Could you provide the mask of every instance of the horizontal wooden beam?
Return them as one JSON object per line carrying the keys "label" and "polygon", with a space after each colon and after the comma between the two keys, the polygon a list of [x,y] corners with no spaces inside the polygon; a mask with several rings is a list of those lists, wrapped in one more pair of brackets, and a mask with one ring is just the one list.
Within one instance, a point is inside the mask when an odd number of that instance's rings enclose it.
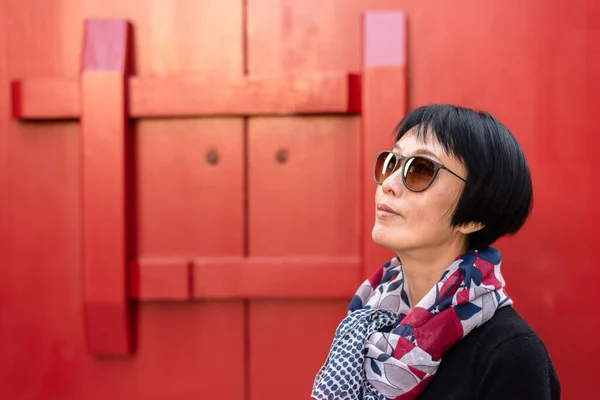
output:
{"label": "horizontal wooden beam", "polygon": [[360,111],[359,79],[357,75],[337,74],[315,74],[303,76],[268,77],[198,78],[147,79],[135,78],[130,81],[131,95],[131,117],[187,116],[202,115],[255,115],[345,113]]}
{"label": "horizontal wooden beam", "polygon": [[137,260],[131,264],[131,288],[130,292],[132,297],[139,300],[176,300],[181,301],[190,300],[193,294],[192,289],[192,279],[193,273],[191,261],[183,260]]}
{"label": "horizontal wooden beam", "polygon": [[142,259],[133,263],[131,284],[133,297],[138,300],[232,299],[350,299],[360,284],[360,259],[356,257],[342,258],[333,258],[263,257],[251,258]]}
{"label": "horizontal wooden beam", "polygon": [[[284,115],[313,114],[334,114],[357,113],[361,112],[361,89],[360,74],[333,73],[265,77],[253,76],[223,77],[179,77],[149,78],[133,77],[128,79],[129,95],[129,118],[158,117]],[[44,79],[13,81],[12,90],[13,116],[20,119],[79,119],[81,111],[79,78]]]}
{"label": "horizontal wooden beam", "polygon": [[37,78],[12,82],[12,112],[14,118],[25,119],[70,119],[79,118],[81,113],[80,104],[80,84],[77,78]]}

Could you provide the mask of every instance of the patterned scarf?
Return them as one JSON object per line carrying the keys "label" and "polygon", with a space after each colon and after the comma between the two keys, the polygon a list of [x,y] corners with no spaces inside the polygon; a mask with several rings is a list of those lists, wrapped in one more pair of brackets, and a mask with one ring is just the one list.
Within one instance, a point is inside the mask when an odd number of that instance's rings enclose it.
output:
{"label": "patterned scarf", "polygon": [[490,319],[498,308],[513,305],[504,290],[505,282],[500,272],[501,254],[496,248],[489,247],[482,250],[469,252],[457,258],[443,274],[439,281],[413,309],[410,305],[405,274],[399,259],[395,258],[385,264],[371,277],[361,285],[350,303],[348,315],[338,327],[327,360],[316,376],[312,393],[314,399],[382,400],[391,399],[407,400],[416,398],[425,390],[440,365],[442,355],[467,334]]}

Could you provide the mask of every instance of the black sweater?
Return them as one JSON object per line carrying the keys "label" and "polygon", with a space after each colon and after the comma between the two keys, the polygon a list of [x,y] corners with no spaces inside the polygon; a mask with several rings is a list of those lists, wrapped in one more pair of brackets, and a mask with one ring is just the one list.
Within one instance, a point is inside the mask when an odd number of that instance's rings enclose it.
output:
{"label": "black sweater", "polygon": [[511,307],[505,307],[498,310],[492,318],[480,327],[472,331],[442,356],[442,361],[436,375],[429,386],[419,398],[419,400],[555,400],[560,399],[560,384],[545,345],[523,318]]}

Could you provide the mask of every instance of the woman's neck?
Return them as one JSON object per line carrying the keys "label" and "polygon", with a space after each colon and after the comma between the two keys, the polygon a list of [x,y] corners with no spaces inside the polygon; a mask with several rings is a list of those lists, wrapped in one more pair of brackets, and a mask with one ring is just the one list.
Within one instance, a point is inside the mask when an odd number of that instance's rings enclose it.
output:
{"label": "woman's neck", "polygon": [[450,246],[446,245],[435,249],[424,249],[415,251],[403,252],[399,254],[407,281],[411,304],[413,308],[439,281],[444,271],[453,263],[457,256],[463,254],[466,250],[466,246],[463,242]]}

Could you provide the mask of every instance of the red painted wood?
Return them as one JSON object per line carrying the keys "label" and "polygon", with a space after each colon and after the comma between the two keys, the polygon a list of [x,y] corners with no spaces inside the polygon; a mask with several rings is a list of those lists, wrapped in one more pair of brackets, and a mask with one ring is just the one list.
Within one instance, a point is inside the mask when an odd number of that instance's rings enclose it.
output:
{"label": "red painted wood", "polygon": [[35,78],[33,79],[13,81],[11,93],[12,97],[13,117],[23,119],[63,119],[79,117],[80,113],[80,100],[79,83],[77,79],[61,78]]}
{"label": "red painted wood", "polygon": [[[255,118],[249,120],[248,181],[249,253],[251,257],[293,257],[297,256],[358,257],[360,236],[359,227],[360,216],[359,199],[359,129],[356,118],[334,117],[325,118],[313,117],[301,118],[285,117],[281,118]],[[353,279],[358,283],[359,271],[348,267],[348,274],[354,274]]]}
{"label": "red painted wood", "polygon": [[[581,354],[598,358],[600,326],[594,313],[596,228],[600,220],[595,200],[600,189],[595,178],[594,157],[600,138],[595,132],[598,125],[600,51],[597,25],[598,3],[582,0],[517,2],[468,0],[463,2],[388,0],[369,1],[359,0],[251,0],[152,2],[102,0],[37,2],[34,8],[16,0],[0,1],[0,7],[0,99],[0,270],[0,341],[7,349],[0,358],[1,397],[12,399],[180,398],[261,399],[282,393],[289,399],[308,397],[308,386],[331,341],[332,333],[347,305],[347,300],[249,300],[245,307],[241,300],[139,303],[138,349],[134,358],[101,360],[88,356],[81,326],[81,303],[79,126],[73,121],[24,123],[11,119],[10,82],[17,79],[28,83],[41,77],[74,77],[79,75],[82,19],[101,16],[130,19],[135,29],[135,73],[140,79],[203,74],[240,76],[246,68],[252,76],[303,75],[326,71],[361,71],[361,13],[369,8],[385,10],[402,9],[408,14],[410,107],[433,102],[451,102],[490,109],[515,132],[524,145],[533,172],[536,204],[532,218],[521,235],[501,242],[508,288],[518,308],[545,340],[556,363],[566,399],[595,399],[593,369],[581,369]],[[138,185],[145,189],[137,195],[136,208],[146,207],[143,215],[137,215],[136,231],[145,233],[143,257],[202,257],[206,240],[219,249],[220,256],[226,256],[227,238],[236,228],[198,227],[200,189],[194,188],[188,204],[185,199],[206,154],[202,146],[194,163],[194,147],[202,143],[201,134],[230,132],[226,121],[203,125],[214,118],[189,120],[188,128],[181,120],[143,120],[135,125]],[[151,169],[151,157],[161,154],[160,146],[188,131],[190,139],[171,145],[161,162],[164,176]],[[278,351],[283,348],[294,361],[289,369],[272,369],[281,362]],[[185,196],[168,195],[162,181],[176,181],[173,187],[186,187]],[[231,245],[235,258],[244,254],[237,235]],[[229,192],[208,196],[207,204],[230,198]],[[350,117],[351,131],[360,134],[360,117]],[[226,375],[222,370],[223,348],[227,348]],[[242,118],[225,118],[234,122],[243,128]],[[190,221],[176,234],[180,221]],[[168,225],[171,209],[177,220]],[[171,161],[180,167],[167,169]]]}
{"label": "red painted wood", "polygon": [[[249,367],[250,381],[254,383],[249,388],[249,399],[272,399],[275,393],[286,399],[309,399],[316,372],[323,364],[332,342],[331,332],[335,332],[341,316],[347,313],[347,300],[335,301],[321,299],[317,301],[251,301],[249,311]],[[281,351],[267,351],[270,349],[281,349]],[[285,363],[290,366],[284,368]],[[291,362],[283,361],[282,358]]]}
{"label": "red painted wood", "polygon": [[[360,240],[360,118],[352,116],[297,118],[250,118],[248,126],[248,179],[249,253],[251,257],[282,258],[282,263],[269,274],[255,274],[255,285],[262,284],[261,291],[276,290],[292,294],[283,301],[277,297],[249,300],[248,341],[250,354],[249,365],[250,382],[248,396],[253,400],[276,397],[299,400],[308,398],[315,374],[324,361],[337,324],[345,316],[348,302],[361,281]],[[360,31],[349,29],[350,18],[342,4],[337,5],[334,13],[328,13],[333,2],[321,2],[306,8],[302,2],[252,0],[248,2],[248,68],[251,75],[291,75],[308,73],[312,71],[360,71],[360,65],[348,65],[345,52],[360,43]],[[294,263],[296,259],[312,257],[331,259],[352,259],[356,262],[333,265],[315,265],[315,269],[300,277]],[[289,368],[278,368],[286,360],[293,360]],[[332,32],[343,32],[336,40],[330,40]],[[320,18],[323,11],[329,14],[327,18]],[[264,41],[269,37],[280,39]]]}
{"label": "red painted wood", "polygon": [[361,231],[362,235],[361,242],[363,266],[361,274],[364,279],[371,274],[375,266],[382,264],[394,256],[393,252],[374,243],[371,234],[375,219],[375,204],[374,199],[377,186],[373,179],[373,167],[376,155],[379,151],[393,147],[392,131],[402,116],[406,114],[408,106],[407,99],[408,94],[406,56],[407,42],[406,35],[406,13],[398,11],[372,11],[364,13],[362,29],[362,79],[363,83],[362,96],[363,111],[361,122],[361,202]]}
{"label": "red painted wood", "polygon": [[96,355],[124,355],[132,353],[132,344],[127,280],[128,260],[130,255],[127,211],[127,187],[128,149],[126,143],[130,141],[127,120],[127,99],[126,84],[129,32],[128,23],[124,20],[93,20],[86,22],[83,57],[83,72],[81,84],[81,142],[82,222],[83,226],[82,251],[84,286],[83,296],[87,339],[90,352]]}
{"label": "red painted wood", "polygon": [[356,76],[342,72],[334,73],[319,73],[291,76],[210,77],[150,79],[135,79],[131,81],[131,112],[133,117],[160,116],[223,115],[305,114],[339,113],[360,112],[358,101],[359,93]]}
{"label": "red painted wood", "polygon": [[[138,257],[188,257],[205,254],[238,256],[243,247],[243,216],[243,191],[242,156],[243,122],[241,118],[181,118],[156,118],[133,121],[135,179],[133,196],[136,238],[135,252]],[[184,399],[213,399],[234,400],[244,398],[247,386],[246,379],[245,309],[242,300],[169,302],[141,302],[136,305],[139,311],[137,352],[135,356],[112,366],[99,363],[80,380],[92,383],[71,398]],[[242,3],[238,0],[207,1],[199,0],[158,1],[140,5],[139,1],[121,0],[86,0],[81,4],[86,15],[128,18],[134,27],[135,76],[141,78],[218,74],[237,76],[242,75]],[[207,151],[216,147],[221,161],[215,166],[206,163]]]}
{"label": "red painted wood", "polygon": [[[130,91],[129,108],[131,117],[137,118],[141,117],[239,115],[294,114],[360,113],[360,79],[358,75],[341,72],[317,73],[292,76],[253,77],[230,77],[226,76],[209,78],[202,76],[192,77],[130,78],[128,84]],[[52,78],[15,81],[12,94],[14,116],[23,119],[79,118],[79,94],[77,81],[63,78],[51,79]]]}
{"label": "red painted wood", "polygon": [[129,32],[131,28],[126,20],[110,19],[94,19],[85,22],[83,57],[82,62],[82,69],[84,74],[92,72],[118,73],[125,76],[129,74],[131,68],[129,44],[131,33]]}
{"label": "red painted wood", "polygon": [[[0,359],[1,398],[76,399],[158,399],[217,398],[225,400],[239,399],[245,397],[245,313],[242,301],[178,302],[144,302],[137,304],[136,356],[125,358],[92,358],[86,348],[83,326],[83,286],[80,243],[80,129],[76,121],[36,121],[32,123],[10,119],[10,82],[18,78],[27,81],[41,77],[73,77],[79,74],[83,19],[101,16],[130,19],[135,29],[136,74],[147,77],[211,72],[239,76],[241,72],[242,47],[241,4],[238,0],[155,2],[140,8],[139,2],[106,0],[102,2],[61,0],[29,7],[18,1],[0,2],[0,32],[11,31],[0,43],[0,163],[0,204],[0,247],[5,258],[0,268],[0,309],[0,338],[11,348]],[[229,118],[213,123],[213,118],[200,120],[188,118],[189,126],[172,119],[138,121],[134,126],[136,178],[133,189],[144,183],[145,196],[161,190],[160,181],[178,178],[166,174],[162,177],[139,170],[144,150],[160,155],[160,146],[178,129],[196,140],[171,146],[171,157],[178,158],[186,146],[198,146],[205,134],[220,136],[233,148],[236,141],[226,134],[234,128],[241,139],[243,132],[241,118]],[[229,243],[233,255],[242,246],[233,245],[230,233],[240,231],[233,226],[228,233],[213,226],[199,227],[189,213],[188,226],[193,225],[199,252],[207,241],[224,251]],[[189,205],[196,206],[201,186],[194,189],[188,185],[180,198],[189,198]],[[224,347],[229,353],[226,359],[226,373],[215,367],[223,358]],[[169,250],[164,242],[156,242],[158,249],[145,247],[151,253]],[[190,230],[180,228],[180,235],[170,242],[183,242]],[[216,204],[230,193],[213,193]],[[139,192],[134,197],[137,212],[143,200]],[[136,233],[141,231],[141,215],[136,214]],[[198,182],[203,179],[190,174],[187,182]],[[190,166],[190,173],[206,159],[203,153],[199,163]],[[152,140],[147,139],[148,128],[157,133]],[[214,236],[223,238],[224,244],[208,240]],[[194,148],[190,148],[184,165],[194,154]],[[217,49],[212,44],[215,40],[221,44]],[[10,23],[3,18],[7,15],[13,18]],[[179,122],[177,129],[169,125]]]}
{"label": "red painted wood", "polygon": [[[245,371],[245,340],[244,311],[241,302],[231,301],[193,302],[152,301],[141,303],[138,318],[138,337],[135,357],[94,359],[79,352],[67,354],[79,369],[71,368],[72,376],[62,378],[60,371],[47,371],[54,378],[52,382],[45,382],[39,398],[52,399],[54,393],[68,393],[60,398],[84,399],[205,399],[218,398],[228,400],[244,399],[245,389],[243,382]],[[50,359],[59,366],[61,353],[54,353]],[[225,377],[214,371],[222,372],[221,368],[226,368]],[[69,369],[68,362],[62,361],[65,365],[62,370]],[[21,396],[22,391],[12,398]],[[79,378],[74,382],[73,377]]]}
{"label": "red painted wood", "polygon": [[225,301],[199,302],[144,303],[139,316],[139,349],[134,360],[130,364],[124,363],[100,371],[95,375],[102,378],[101,382],[86,385],[85,398],[98,399],[114,398],[141,399],[212,399],[235,400],[244,398],[246,390],[244,382],[247,361],[245,315],[245,311],[240,301]]}
{"label": "red painted wood", "polygon": [[150,262],[140,260],[131,264],[131,297],[138,300],[178,300],[182,301],[189,300],[192,295],[192,263],[184,260],[176,261],[165,260]]}
{"label": "red painted wood", "polygon": [[[351,273],[359,268],[360,260],[356,257],[251,257],[249,258],[197,258],[193,260],[194,297],[200,299],[254,298],[265,299],[346,299],[352,296],[356,289],[356,277]],[[332,287],[331,282],[336,282]]]}
{"label": "red painted wood", "polygon": [[204,119],[156,119],[140,120],[135,123],[135,168],[138,172],[136,176],[136,253],[139,258],[206,257],[243,257],[245,242],[244,187],[244,153],[243,120],[236,118],[208,118]]}

